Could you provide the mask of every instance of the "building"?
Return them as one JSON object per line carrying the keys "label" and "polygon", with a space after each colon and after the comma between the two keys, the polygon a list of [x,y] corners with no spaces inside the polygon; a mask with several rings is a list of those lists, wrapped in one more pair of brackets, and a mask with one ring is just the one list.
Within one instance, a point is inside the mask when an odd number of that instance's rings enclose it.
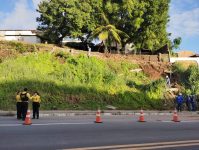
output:
{"label": "building", "polygon": [[0,40],[15,41],[22,41],[30,43],[41,43],[41,40],[37,34],[37,31],[35,30],[0,30]]}
{"label": "building", "polygon": [[76,38],[71,38],[67,36],[63,38],[62,43],[70,43],[71,42],[78,43],[82,42],[80,39]]}

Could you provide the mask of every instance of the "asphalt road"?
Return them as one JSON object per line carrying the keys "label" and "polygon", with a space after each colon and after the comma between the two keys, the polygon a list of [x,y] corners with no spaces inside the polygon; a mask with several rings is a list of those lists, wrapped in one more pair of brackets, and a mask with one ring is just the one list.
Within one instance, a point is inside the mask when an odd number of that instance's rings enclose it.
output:
{"label": "asphalt road", "polygon": [[[19,121],[12,117],[0,117],[0,150],[8,149],[7,150],[13,149],[18,150],[29,150],[38,149],[36,150],[73,149],[78,148],[82,149],[85,147],[99,147],[97,149],[145,149],[149,148],[155,149],[159,147],[159,149],[169,149],[181,150],[190,149],[199,150],[199,120],[188,121],[176,123],[167,120],[157,121],[157,119],[151,119],[144,123],[140,123],[136,121],[136,118],[132,119],[127,116],[113,116],[103,118],[103,123],[99,124],[94,123],[95,116],[79,116],[77,117],[66,117],[42,118],[38,120],[32,120],[33,124],[28,126],[22,125],[23,121]],[[164,142],[171,142],[173,143],[162,143]],[[178,141],[176,144],[172,142]],[[151,143],[157,143],[152,145]],[[178,146],[182,145],[182,147]]]}

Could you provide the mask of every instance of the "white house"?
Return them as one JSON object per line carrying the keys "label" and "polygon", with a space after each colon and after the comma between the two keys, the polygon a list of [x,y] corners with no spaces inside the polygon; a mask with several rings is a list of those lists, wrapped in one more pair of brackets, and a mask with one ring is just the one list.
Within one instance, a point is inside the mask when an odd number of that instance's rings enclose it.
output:
{"label": "white house", "polygon": [[37,32],[36,30],[0,30],[0,40],[4,40],[13,41],[11,40],[18,41],[22,41],[30,43],[41,43],[41,39],[38,37]]}

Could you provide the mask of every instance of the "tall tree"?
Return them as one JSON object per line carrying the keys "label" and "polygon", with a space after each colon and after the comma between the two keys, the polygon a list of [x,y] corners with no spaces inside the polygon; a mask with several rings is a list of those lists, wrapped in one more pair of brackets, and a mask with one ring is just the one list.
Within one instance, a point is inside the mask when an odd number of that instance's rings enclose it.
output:
{"label": "tall tree", "polygon": [[168,43],[169,39],[168,40],[168,35],[166,30],[167,28],[167,24],[169,20],[168,12],[169,8],[169,4],[170,0],[143,0],[141,1],[145,3],[144,10],[144,12],[142,17],[144,20],[141,24],[139,29],[134,33],[133,37],[134,41],[138,48],[143,49],[148,49],[152,51],[154,51],[160,48]]}
{"label": "tall tree", "polygon": [[[39,6],[38,12],[42,15],[36,20],[41,23],[38,28],[39,30],[44,31],[44,37],[48,39],[51,42],[58,43],[64,38],[62,37],[68,36],[81,39],[85,43],[90,39],[91,33],[95,33],[100,30],[103,32],[98,32],[106,37],[107,33],[111,34],[110,30],[121,31],[128,34],[129,36],[128,40],[120,37],[120,41],[123,47],[128,42],[134,43],[137,50],[143,49],[147,49],[153,51],[157,50],[163,46],[168,43],[168,34],[166,30],[167,24],[169,20],[168,12],[170,0],[49,0],[44,0]],[[102,12],[105,15],[109,23],[108,24],[104,22],[101,17]],[[107,41],[108,41],[114,38],[108,38]],[[115,35],[115,40],[118,39]],[[105,32],[103,31],[108,31],[110,32]]]}
{"label": "tall tree", "polygon": [[99,4],[100,4],[98,0],[83,0],[85,1],[77,0],[53,0],[49,1],[45,0],[40,3],[39,8],[37,11],[41,14],[37,19],[38,23],[39,21],[40,23],[37,29],[44,32],[43,38],[47,40],[52,43],[60,43],[65,36],[67,36],[75,38],[79,38],[83,41],[89,39],[85,35],[89,36],[92,31],[96,28],[96,19],[98,14],[95,13],[95,9],[97,9]]}

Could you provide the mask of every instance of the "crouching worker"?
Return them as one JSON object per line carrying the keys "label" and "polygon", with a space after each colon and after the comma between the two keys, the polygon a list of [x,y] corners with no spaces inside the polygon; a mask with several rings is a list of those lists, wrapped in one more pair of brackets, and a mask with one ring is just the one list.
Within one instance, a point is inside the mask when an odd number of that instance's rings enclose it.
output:
{"label": "crouching worker", "polygon": [[21,119],[22,117],[22,107],[21,102],[22,102],[20,97],[20,93],[21,92],[17,91],[16,96],[16,103],[17,115],[17,119]]}
{"label": "crouching worker", "polygon": [[38,120],[39,118],[39,111],[40,103],[41,101],[40,96],[38,92],[35,92],[33,96],[31,97],[32,101],[33,114],[33,118],[31,119],[35,119],[36,116]]}
{"label": "crouching worker", "polygon": [[20,97],[22,102],[21,104],[22,110],[22,120],[25,120],[28,108],[28,104],[30,99],[31,98],[29,92],[28,94],[28,89],[26,88],[24,88],[24,91],[20,93]]}

